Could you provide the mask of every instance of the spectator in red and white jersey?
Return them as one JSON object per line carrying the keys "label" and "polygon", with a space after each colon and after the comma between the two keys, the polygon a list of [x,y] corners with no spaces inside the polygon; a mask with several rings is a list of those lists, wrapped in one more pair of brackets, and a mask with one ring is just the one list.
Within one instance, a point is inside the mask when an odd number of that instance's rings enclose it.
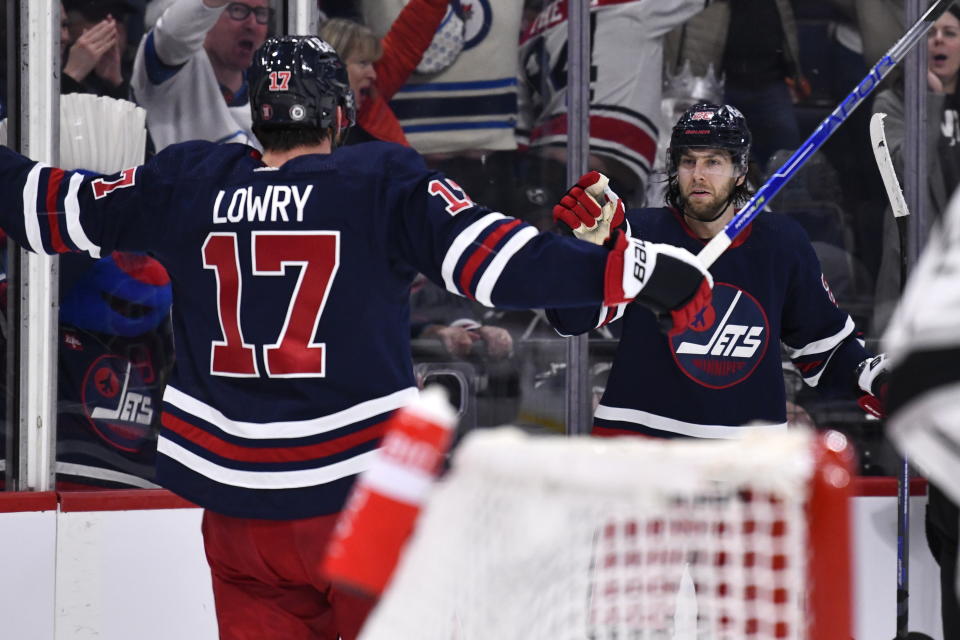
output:
{"label": "spectator in red and white jersey", "polygon": [[[608,0],[591,4],[590,101],[590,150],[589,167],[603,173],[616,183],[621,196],[641,203],[657,147],[664,35],[706,7],[710,0],[662,0],[655,2],[636,0]],[[545,6],[521,38],[520,51],[519,116],[516,139],[521,146],[527,145],[548,162],[564,163],[568,129],[566,72],[568,0],[555,0]],[[558,176],[550,186],[558,186],[567,180]]]}

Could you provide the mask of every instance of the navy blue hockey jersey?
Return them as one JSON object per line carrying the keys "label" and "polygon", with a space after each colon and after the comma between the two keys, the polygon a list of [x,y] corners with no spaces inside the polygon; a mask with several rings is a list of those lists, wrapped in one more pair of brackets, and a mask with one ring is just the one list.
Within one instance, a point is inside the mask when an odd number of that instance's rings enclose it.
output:
{"label": "navy blue hockey jersey", "polygon": [[[722,438],[743,435],[746,423],[759,423],[756,428],[786,428],[786,403],[780,348],[781,342],[807,384],[853,395],[856,388],[854,370],[869,355],[856,338],[853,320],[836,306],[810,241],[800,226],[785,216],[766,214],[758,217],[711,267],[715,283],[712,302],[684,332],[669,337],[660,332],[654,314],[639,305],[549,310],[547,315],[559,333],[572,336],[623,317],[622,335],[603,397],[595,413],[593,432],[600,435],[635,433],[665,437],[685,436]],[[630,233],[647,241],[677,245],[697,254],[704,246],[674,209],[659,208],[627,211]]]}
{"label": "navy blue hockey jersey", "polygon": [[48,167],[0,147],[0,199],[9,204],[0,211],[0,225],[23,246],[36,252],[86,251],[95,257],[117,249],[149,251],[166,267],[173,287],[173,320],[176,361],[163,397],[162,429],[158,441],[158,481],[198,505],[233,516],[286,519],[338,512],[356,474],[366,469],[389,415],[416,394],[409,342],[409,286],[418,271],[452,292],[491,305],[518,308],[601,304],[606,250],[573,239],[538,233],[533,227],[473,203],[452,181],[427,169],[415,151],[379,142],[342,148],[332,154],[299,156],[277,169],[265,166],[255,150],[244,145],[191,142],[168,147],[146,164],[107,177],[87,176]]}

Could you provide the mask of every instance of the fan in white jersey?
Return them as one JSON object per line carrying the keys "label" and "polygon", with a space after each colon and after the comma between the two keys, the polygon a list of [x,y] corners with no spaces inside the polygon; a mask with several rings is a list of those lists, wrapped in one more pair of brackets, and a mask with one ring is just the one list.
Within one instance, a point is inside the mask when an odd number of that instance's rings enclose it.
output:
{"label": "fan in white jersey", "polygon": [[135,59],[131,88],[135,101],[147,110],[148,130],[158,151],[171,144],[191,140],[207,140],[215,142],[238,142],[260,147],[252,132],[246,72],[252,62],[254,53],[266,38],[271,9],[268,0],[246,0],[242,3],[223,0],[175,0],[163,13],[141,41]]}
{"label": "fan in white jersey", "polygon": [[[709,5],[710,0],[605,0],[590,3],[590,167],[607,175],[617,184],[620,195],[642,194],[652,167],[657,145],[663,59],[663,40],[666,33]],[[521,38],[518,95],[519,116],[516,129],[518,144],[550,159],[562,161],[567,141],[567,87],[566,82],[568,1],[555,0],[546,4]]]}

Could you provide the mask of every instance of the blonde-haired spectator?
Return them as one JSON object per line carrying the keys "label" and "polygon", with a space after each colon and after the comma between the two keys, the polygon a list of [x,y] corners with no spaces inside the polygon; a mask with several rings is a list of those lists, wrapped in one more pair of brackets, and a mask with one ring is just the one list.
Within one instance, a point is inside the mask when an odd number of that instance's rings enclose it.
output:
{"label": "blonde-haired spectator", "polygon": [[356,96],[358,113],[356,126],[351,130],[347,144],[377,140],[409,145],[396,116],[388,105],[388,101],[404,84],[421,60],[447,10],[449,0],[411,0],[399,15],[381,42],[367,26],[344,18],[333,18],[320,25],[318,35],[332,46],[347,66],[351,88]]}

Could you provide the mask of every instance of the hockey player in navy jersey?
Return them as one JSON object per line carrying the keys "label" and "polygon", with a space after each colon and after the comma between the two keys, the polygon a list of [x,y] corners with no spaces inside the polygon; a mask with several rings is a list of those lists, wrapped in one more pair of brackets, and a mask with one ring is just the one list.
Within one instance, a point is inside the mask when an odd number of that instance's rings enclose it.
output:
{"label": "hockey player in navy jersey", "polygon": [[[783,429],[787,422],[780,342],[810,387],[853,395],[865,391],[861,404],[873,413],[881,413],[886,366],[883,357],[872,358],[857,340],[853,320],[836,306],[812,246],[801,227],[785,216],[764,213],[743,231],[711,268],[715,283],[712,301],[687,327],[661,334],[654,314],[628,304],[549,310],[547,316],[560,334],[573,336],[622,318],[622,336],[602,399],[595,413],[592,432],[598,435],[640,434],[657,437],[731,438],[741,435],[748,429]],[[578,238],[602,244],[612,232],[622,227],[632,236],[684,247],[696,254],[733,217],[735,210],[749,199],[745,176],[751,136],[741,113],[731,106],[700,104],[691,107],[674,126],[668,155],[667,207],[623,211],[622,200],[599,206],[594,197],[603,190],[606,178],[594,172],[584,175],[554,209],[555,219],[571,227]]]}
{"label": "hockey player in navy jersey", "polygon": [[368,466],[389,416],[417,393],[410,352],[409,287],[418,271],[453,293],[490,305],[517,307],[614,305],[635,300],[658,310],[673,310],[681,323],[710,298],[710,276],[687,250],[616,236],[610,249],[547,233],[472,202],[453,181],[426,169],[416,151],[380,142],[336,148],[354,113],[345,67],[328,44],[314,37],[286,37],[268,40],[258,52],[249,76],[254,127],[265,153],[244,145],[190,142],[167,147],[146,164],[108,176],[87,176],[42,165],[0,146],[0,224],[22,247],[39,252],[85,251],[96,257],[117,250],[147,250],[166,267],[173,289],[173,326],[176,361],[164,394],[157,449],[158,481],[205,509],[203,527],[222,638],[354,638],[371,603],[333,587],[318,573],[325,543],[356,475]]}

